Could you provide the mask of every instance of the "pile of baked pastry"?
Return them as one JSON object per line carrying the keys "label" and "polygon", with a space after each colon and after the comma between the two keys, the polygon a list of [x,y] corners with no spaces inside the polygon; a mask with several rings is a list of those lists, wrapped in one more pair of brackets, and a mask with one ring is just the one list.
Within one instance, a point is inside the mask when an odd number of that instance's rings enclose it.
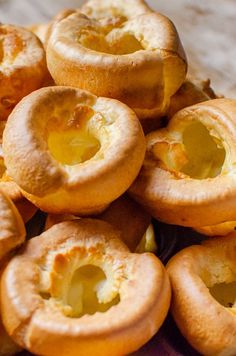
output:
{"label": "pile of baked pastry", "polygon": [[[208,82],[198,83],[186,79],[187,63],[184,51],[175,27],[168,18],[151,10],[143,0],[89,0],[81,9],[61,11],[50,23],[26,29],[10,25],[0,24],[0,112],[2,145],[0,167],[0,226],[1,302],[0,355],[11,355],[23,349],[39,355],[124,355],[139,349],[157,332],[166,317],[169,307],[180,330],[194,348],[206,355],[236,355],[236,267],[235,263],[236,236],[233,232],[236,224],[236,100],[216,97]],[[154,253],[155,247],[151,217],[167,223],[190,227],[206,235],[223,237],[206,240],[202,245],[188,247],[173,257],[165,268]],[[38,208],[48,214],[44,233],[27,241],[24,223],[31,219]]]}

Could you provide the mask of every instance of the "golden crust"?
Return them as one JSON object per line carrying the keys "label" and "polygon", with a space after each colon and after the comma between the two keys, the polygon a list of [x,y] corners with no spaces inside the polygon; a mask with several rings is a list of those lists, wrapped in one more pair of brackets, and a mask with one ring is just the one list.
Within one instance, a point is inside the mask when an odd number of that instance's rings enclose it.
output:
{"label": "golden crust", "polygon": [[[60,349],[60,355],[72,356],[78,354],[78,348],[81,355],[95,354],[100,355],[119,355],[129,353],[137,349],[152,337],[159,328],[167,314],[170,298],[169,282],[164,268],[157,258],[151,254],[131,254],[126,247],[119,239],[119,234],[108,224],[98,220],[82,219],[75,222],[65,222],[54,226],[41,235],[29,241],[21,255],[14,257],[10,262],[4,272],[2,280],[2,310],[4,324],[12,338],[20,345],[37,354],[51,355],[57,355]],[[69,317],[71,310],[66,298],[66,292],[71,274],[80,267],[91,264],[102,268],[105,273],[107,280],[97,291],[97,296],[101,303],[109,302],[118,296],[120,301],[104,312],[97,312],[91,315],[87,314],[76,318]],[[48,293],[47,299],[43,298],[44,293]]]}
{"label": "golden crust", "polygon": [[43,45],[45,45],[47,37],[47,35],[50,25],[50,23],[41,23],[39,24],[35,24],[27,27],[27,29],[29,29],[31,31],[39,38]]}
{"label": "golden crust", "polygon": [[144,0],[131,0],[127,1],[125,0],[121,0],[118,2],[115,0],[102,0],[104,1],[96,0],[89,0],[81,7],[80,11],[90,17],[101,20],[106,21],[106,19],[112,19],[120,17],[124,17],[128,19],[138,16],[145,13],[151,13],[153,12]]}
{"label": "golden crust", "polygon": [[[2,323],[1,316],[1,305],[0,307],[0,356],[10,356],[20,351],[20,349],[7,334],[5,329]],[[3,265],[1,265],[0,275],[0,279],[1,278],[4,267],[6,265],[7,261],[8,260],[5,260]]]}
{"label": "golden crust", "polygon": [[12,250],[23,243],[25,239],[26,233],[23,221],[18,211],[15,206],[9,198],[0,190],[0,261]]}
{"label": "golden crust", "polygon": [[20,349],[12,340],[8,335],[5,330],[0,319],[0,356],[6,356],[13,355],[20,351]]}
{"label": "golden crust", "polygon": [[233,232],[236,228],[236,221],[227,221],[229,222],[224,222],[220,224],[208,226],[206,226],[194,228],[196,231],[207,236],[213,236],[211,237],[221,236],[225,236]]}
{"label": "golden crust", "polygon": [[[147,136],[147,151],[144,164],[138,177],[130,189],[131,195],[139,202],[144,205],[151,214],[157,218],[168,223],[196,227],[212,225],[235,220],[236,185],[234,174],[234,162],[236,155],[235,137],[236,133],[235,117],[236,113],[236,101],[229,99],[214,99],[179,111],[170,121],[167,128],[151,133]],[[191,128],[191,145],[196,131],[200,132],[198,139],[207,136],[207,144],[211,144],[212,154],[209,158],[210,161],[203,162],[208,149],[205,142],[195,142],[196,146],[191,146],[192,156],[187,149],[183,139],[186,128]],[[190,170],[192,162],[194,168],[196,154],[198,149],[205,149],[196,164],[197,174],[199,169],[202,175],[191,176]],[[208,172],[211,167],[211,160],[214,164],[214,170]],[[218,162],[213,161],[217,157]],[[189,161],[189,156],[193,161]]]}
{"label": "golden crust", "polygon": [[18,210],[24,221],[25,222],[27,222],[35,213],[37,209],[34,205],[27,200],[22,194],[19,187],[17,185],[7,174],[6,172],[6,168],[4,163],[4,159],[2,149],[2,136],[5,126],[6,122],[4,121],[0,121],[0,187],[1,191],[9,197],[13,202],[16,206]]}
{"label": "golden crust", "polygon": [[170,119],[176,113],[182,109],[189,106],[212,99],[215,99],[216,97],[210,86],[210,80],[201,81],[186,79],[177,92],[171,97],[170,104],[168,111],[168,118]]}
{"label": "golden crust", "polygon": [[37,211],[37,207],[35,206],[23,196],[19,187],[15,182],[8,177],[4,176],[1,180],[0,178],[0,190],[2,191],[12,200],[20,214],[22,218],[25,223],[29,221]]}
{"label": "golden crust", "polygon": [[[113,99],[98,98],[84,91],[69,87],[48,87],[36,91],[25,98],[17,106],[9,118],[3,136],[3,147],[6,166],[9,174],[20,187],[24,195],[37,206],[43,210],[55,213],[89,214],[98,212],[105,208],[109,203],[125,192],[137,175],[143,161],[145,152],[145,140],[140,124],[135,114],[125,105]],[[74,129],[76,141],[77,132],[84,124],[86,128],[85,135],[89,135],[99,148],[92,156],[79,163],[61,163],[53,155],[49,149],[49,134],[59,133],[63,139],[66,130]],[[82,142],[82,148],[86,145]],[[23,142],[20,137],[24,137]],[[61,154],[65,154],[64,150]]]}
{"label": "golden crust", "polygon": [[163,115],[167,108],[171,96],[178,90],[185,78],[187,65],[184,52],[176,30],[171,21],[161,14],[149,12],[136,17],[121,19],[122,24],[102,19],[89,18],[78,11],[74,11],[60,21],[56,21],[51,28],[47,46],[47,59],[49,71],[57,84],[62,85],[70,85],[88,90],[96,95],[115,98],[132,107],[140,119],[144,119]]}
{"label": "golden crust", "polygon": [[170,277],[173,294],[171,310],[175,320],[182,333],[193,347],[197,349],[201,354],[208,355],[234,355],[236,352],[236,325],[235,306],[224,306],[217,301],[212,295],[210,291],[217,285],[221,285],[223,289],[230,283],[235,282],[235,258],[236,236],[235,233],[227,237],[212,239],[206,242],[201,246],[191,246],[181,251],[170,260],[167,266],[167,270]]}
{"label": "golden crust", "polygon": [[8,116],[17,103],[26,95],[42,86],[48,74],[45,52],[38,38],[31,32],[23,28],[11,25],[5,25],[1,24],[0,27],[1,49],[0,82],[1,82],[0,99],[0,120],[6,120]]}
{"label": "golden crust", "polygon": [[151,216],[137,203],[133,200],[126,194],[125,194],[112,203],[103,213],[97,217],[109,223],[121,232],[121,236],[122,240],[129,248],[133,252],[135,251],[142,238],[151,222]]}
{"label": "golden crust", "polygon": [[[121,232],[121,239],[127,246],[133,253],[136,249],[151,222],[151,216],[138,204],[133,200],[126,194],[124,194],[116,200],[110,204],[110,206],[102,213],[95,217],[109,223],[115,228]],[[61,222],[71,220],[75,220],[80,218],[72,215],[64,214],[65,215],[48,214],[45,225],[45,230],[49,229],[52,226]]]}

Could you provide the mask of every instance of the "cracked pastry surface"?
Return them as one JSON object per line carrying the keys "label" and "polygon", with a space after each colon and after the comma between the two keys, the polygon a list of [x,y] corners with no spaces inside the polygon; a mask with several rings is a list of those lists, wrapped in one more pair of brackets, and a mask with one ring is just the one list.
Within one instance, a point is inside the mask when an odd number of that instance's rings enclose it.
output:
{"label": "cracked pastry surface", "polygon": [[129,105],[137,114],[140,119],[155,117],[162,114],[166,111],[171,96],[178,90],[185,78],[187,65],[184,52],[176,30],[171,21],[161,14],[149,11],[131,18],[125,16],[101,17],[95,13],[94,17],[89,17],[79,11],[70,11],[61,19],[57,21],[52,25],[47,45],[47,63],[52,76],[56,83],[60,85],[70,85],[88,90],[96,95],[115,98]]}
{"label": "cracked pastry surface", "polygon": [[154,255],[148,253],[139,255],[130,253],[128,249],[119,239],[119,233],[108,224],[99,220],[81,219],[80,220],[60,223],[28,242],[22,254],[12,259],[5,270],[2,281],[3,319],[8,332],[18,344],[35,353],[46,355],[57,355],[59,349],[61,355],[76,355],[79,347],[80,355],[94,354],[95,350],[97,355],[117,355],[126,354],[137,349],[152,337],[162,323],[168,310],[170,299],[170,291],[169,282],[164,267]]}
{"label": "cracked pastry surface", "polygon": [[202,354],[207,355],[235,355],[236,349],[235,335],[236,331],[236,273],[235,260],[236,234],[234,233],[226,237],[220,238],[216,238],[206,241],[200,246],[191,246],[181,251],[171,258],[167,266],[167,270],[170,277],[173,293],[171,310],[175,320],[181,332],[188,342]]}
{"label": "cracked pastry surface", "polygon": [[178,112],[170,121],[167,127],[149,134],[147,138],[147,151],[144,164],[138,177],[129,190],[132,196],[147,208],[150,213],[157,218],[168,223],[193,227],[207,226],[235,220],[235,196],[236,192],[235,173],[236,148],[235,144],[236,124],[235,126],[236,101],[232,99],[215,99],[186,108]]}
{"label": "cracked pastry surface", "polygon": [[38,38],[31,32],[23,28],[17,26],[0,24],[0,81],[1,85],[0,96],[0,120],[6,120],[8,116],[17,103],[26,95],[42,86],[45,80],[49,74],[47,69],[45,52]]}
{"label": "cracked pastry surface", "polygon": [[123,104],[114,99],[98,98],[87,92],[71,87],[47,87],[36,91],[23,99],[17,106],[9,118],[3,136],[3,147],[6,167],[10,175],[19,186],[26,197],[42,210],[54,213],[90,214],[104,210],[109,203],[125,192],[137,175],[143,161],[145,153],[145,139],[140,123],[133,111]]}

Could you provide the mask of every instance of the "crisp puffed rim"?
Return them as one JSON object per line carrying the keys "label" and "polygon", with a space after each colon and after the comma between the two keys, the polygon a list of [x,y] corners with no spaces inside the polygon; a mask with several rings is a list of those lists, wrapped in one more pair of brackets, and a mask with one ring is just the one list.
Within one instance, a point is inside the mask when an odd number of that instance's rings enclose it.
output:
{"label": "crisp puffed rim", "polygon": [[147,4],[142,0],[118,0],[120,1],[112,0],[103,0],[102,2],[99,0],[89,0],[80,8],[81,12],[91,17],[96,18],[105,17],[109,17],[112,12],[117,12],[117,15],[123,15],[130,18],[140,15],[144,13],[151,13],[153,12]]}
{"label": "crisp puffed rim", "polygon": [[23,221],[18,211],[10,199],[0,190],[0,260],[2,259],[12,250],[23,243],[25,239],[26,233]]}
{"label": "crisp puffed rim", "polygon": [[[88,32],[90,28],[100,28],[99,21],[90,19],[78,11],[73,13],[69,12],[67,17],[55,22],[51,29],[47,45],[47,60],[49,69],[56,83],[62,85],[71,85],[89,90],[97,95],[116,98],[126,103],[133,108],[141,119],[155,117],[163,113],[169,103],[170,96],[174,94],[185,79],[187,66],[186,59],[177,31],[171,21],[161,14],[152,12],[146,13],[128,20],[119,31],[123,31],[133,34],[142,45],[144,49],[126,55],[118,55],[100,52],[85,47],[79,42],[78,37],[80,30],[86,27]],[[65,70],[67,75],[62,74]],[[109,70],[109,76],[106,75]]]}
{"label": "crisp puffed rim", "polygon": [[[124,192],[135,178],[142,164],[145,152],[145,140],[140,124],[135,114],[125,105],[113,99],[98,98],[87,92],[69,87],[47,87],[36,91],[23,99],[10,116],[3,135],[3,146],[5,161],[9,174],[20,187],[25,195],[38,206],[45,210],[57,213],[74,213],[93,212],[99,207],[108,204]],[[48,120],[53,123],[49,115],[59,115],[63,109],[67,109],[71,115],[77,105],[86,105],[94,110],[94,115],[90,121],[90,130],[100,142],[101,148],[92,158],[82,163],[71,166],[61,164],[53,158],[47,148],[47,143],[44,135]]]}
{"label": "crisp puffed rim", "polygon": [[[229,99],[217,99],[205,102],[184,109],[179,112],[171,119],[167,128],[151,133],[147,136],[147,152],[143,167],[138,178],[133,185],[130,190],[131,195],[146,207],[152,215],[168,223],[194,227],[217,224],[222,222],[235,220],[235,205],[236,187],[234,163],[236,159],[236,148],[235,143],[236,127],[235,123],[236,107],[236,101]],[[226,152],[226,157],[220,174],[214,178],[202,179],[193,179],[183,174],[177,176],[175,171],[167,170],[160,167],[160,161],[153,159],[151,152],[156,142],[172,141],[181,143],[181,133],[184,129],[192,120],[200,121],[213,135],[219,139]]]}
{"label": "crisp puffed rim", "polygon": [[46,64],[46,57],[45,52],[40,41],[33,33],[22,27],[10,25],[4,25],[0,24],[0,36],[2,39],[2,52],[3,57],[0,65],[1,73],[0,110],[0,120],[6,120],[13,107],[26,95],[42,86],[49,75]]}
{"label": "crisp puffed rim", "polygon": [[221,236],[225,236],[231,233],[235,230],[236,226],[236,221],[228,221],[220,224],[207,226],[200,227],[194,228],[196,231],[207,236],[213,236],[211,237]]}
{"label": "crisp puffed rim", "polygon": [[[9,333],[19,344],[33,352],[49,355],[56,354],[60,348],[61,355],[77,355],[78,346],[81,355],[93,354],[96,350],[96,355],[115,355],[126,354],[135,350],[143,344],[158,330],[166,315],[170,299],[170,291],[164,268],[157,258],[151,254],[131,254],[122,242],[118,238],[117,232],[107,223],[97,220],[82,219],[77,221],[62,223],[54,226],[40,236],[29,241],[24,252],[19,256],[12,259],[5,270],[2,282],[3,314],[4,323]],[[96,313],[92,315],[85,315],[77,319],[65,317],[61,312],[53,307],[39,295],[39,285],[42,273],[50,273],[53,277],[53,272],[50,268],[56,260],[64,265],[61,254],[69,254],[76,248],[82,259],[86,260],[89,257],[102,261],[103,257],[116,270],[120,278],[116,277],[116,283],[120,296],[120,302],[104,313]],[[24,270],[19,266],[24,265]]]}
{"label": "crisp puffed rim", "polygon": [[[146,232],[151,222],[151,216],[138,204],[133,200],[126,194],[124,194],[116,200],[110,204],[110,206],[102,213],[96,216],[99,219],[105,221],[121,232],[121,238],[123,242],[127,245],[131,252],[135,252],[143,236]],[[52,226],[61,222],[65,221],[78,219],[79,217],[72,215],[66,214],[62,215],[58,214],[48,214],[46,219],[45,226],[45,230],[49,229]]]}
{"label": "crisp puffed rim", "polygon": [[191,246],[181,251],[170,260],[167,266],[167,270],[171,281],[173,294],[171,310],[178,326],[183,334],[194,348],[204,355],[218,355],[235,354],[236,350],[236,343],[235,339],[236,325],[235,307],[231,308],[227,308],[223,306],[214,299],[209,292],[208,287],[212,287],[215,283],[229,283],[235,280],[235,258],[236,234],[234,233],[226,237],[217,238],[204,242],[202,246]]}

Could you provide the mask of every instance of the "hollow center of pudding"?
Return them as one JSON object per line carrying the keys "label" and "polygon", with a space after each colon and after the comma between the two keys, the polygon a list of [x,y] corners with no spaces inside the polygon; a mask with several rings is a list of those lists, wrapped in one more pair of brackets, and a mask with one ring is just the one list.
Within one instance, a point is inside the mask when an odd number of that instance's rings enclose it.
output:
{"label": "hollow center of pudding", "polygon": [[79,35],[79,39],[78,40],[80,44],[89,49],[99,52],[116,55],[122,55],[129,54],[145,49],[140,42],[133,33],[125,31],[124,29],[120,28],[120,25],[114,25],[108,23],[98,28],[88,29],[82,29]]}
{"label": "hollow center of pudding", "polygon": [[163,165],[163,169],[168,169],[176,173],[183,173],[188,176],[195,179],[199,179],[214,178],[220,174],[225,160],[226,153],[220,141],[217,137],[213,137],[207,128],[201,123],[197,121],[194,121],[186,127],[182,133],[181,142],[179,138],[176,140],[174,136],[170,141],[166,138],[162,139],[153,146],[153,154],[157,159],[161,161]]}
{"label": "hollow center of pudding", "polygon": [[66,165],[75,165],[86,161],[92,159],[99,150],[101,146],[99,140],[90,132],[89,127],[89,122],[92,116],[92,113],[88,112],[87,107],[83,108],[77,112],[73,118],[68,119],[68,121],[63,121],[63,124],[59,123],[57,126],[57,121],[53,126],[48,136],[48,148],[52,156],[59,162]]}
{"label": "hollow center of pudding", "polygon": [[215,138],[213,138],[207,128],[201,123],[196,121],[191,124],[187,126],[183,133],[183,141],[185,152],[187,156],[187,163],[182,167],[181,171],[191,177],[197,179],[213,178],[220,174],[226,155],[225,150]]}
{"label": "hollow center of pudding", "polygon": [[221,283],[213,285],[209,290],[211,294],[219,303],[225,307],[232,307],[234,304],[236,300],[236,281],[229,283]]}
{"label": "hollow center of pudding", "polygon": [[102,269],[96,266],[92,265],[86,265],[76,270],[71,281],[68,294],[68,303],[72,308],[73,311],[71,317],[80,317],[83,315],[87,314],[91,315],[97,312],[103,312],[107,311],[110,307],[119,303],[119,295],[116,296],[111,302],[107,303],[99,303],[97,295],[98,290],[106,281],[106,277]]}

